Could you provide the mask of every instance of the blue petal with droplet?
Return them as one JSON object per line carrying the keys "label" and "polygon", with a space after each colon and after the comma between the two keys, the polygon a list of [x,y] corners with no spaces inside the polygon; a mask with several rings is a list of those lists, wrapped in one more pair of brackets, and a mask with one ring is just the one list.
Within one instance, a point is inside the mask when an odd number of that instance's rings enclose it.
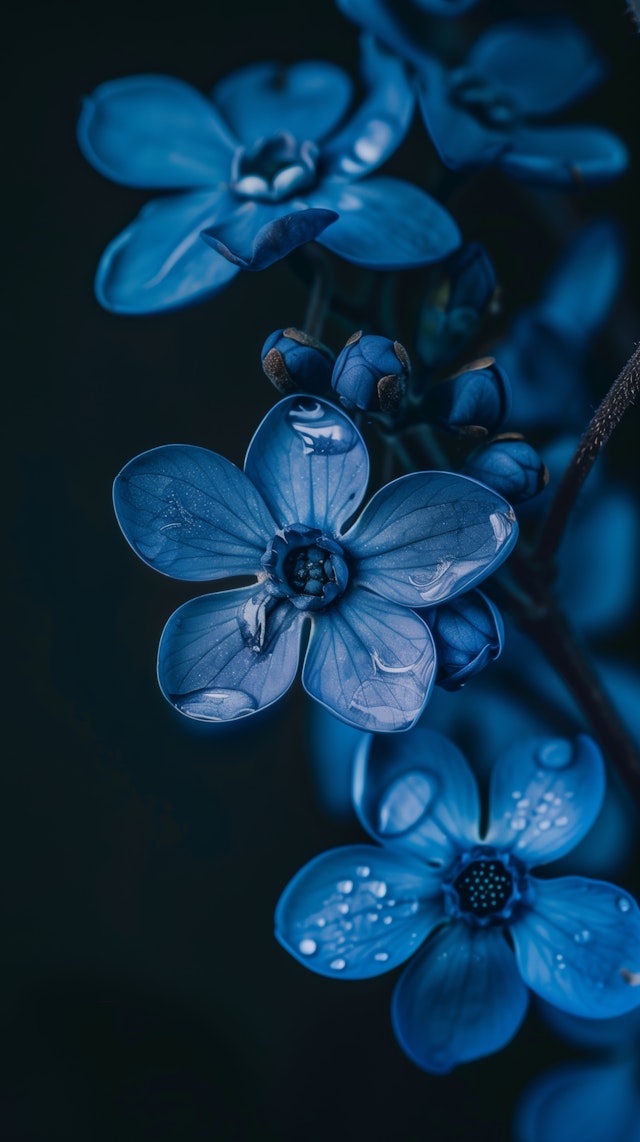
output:
{"label": "blue petal with droplet", "polygon": [[302,619],[300,612],[285,602],[275,603],[272,598],[262,595],[258,586],[205,595],[185,603],[169,619],[162,634],[158,655],[158,680],[165,697],[183,714],[199,720],[216,722],[234,720],[251,714],[272,704],[287,691],[294,679],[298,665]]}
{"label": "blue petal with droplet", "polygon": [[395,1034],[402,1048],[418,1066],[431,1073],[447,1073],[457,1065],[498,1051],[510,1041],[520,1026],[527,1010],[528,994],[518,974],[514,958],[501,929],[478,929],[459,921],[448,925],[433,935],[404,971],[395,989],[392,1002],[392,1017]]}
{"label": "blue petal with droplet", "polygon": [[498,568],[516,543],[518,528],[513,510],[504,499],[480,483],[454,473],[438,472],[419,472],[402,477],[385,486],[371,500],[354,526],[344,538],[351,557],[358,561],[357,574],[360,581],[386,597],[410,606],[422,607],[443,602],[469,589]]}
{"label": "blue petal with droplet", "polygon": [[590,829],[601,808],[605,791],[605,774],[602,756],[595,742],[584,734],[572,740],[547,738],[524,739],[500,757],[492,771],[491,782],[489,828],[485,842],[511,850],[527,864],[534,865],[557,859],[574,848]]}
{"label": "blue petal with droplet", "polygon": [[480,804],[477,783],[460,750],[447,738],[419,724],[406,734],[390,737],[374,736],[365,738],[358,751],[354,771],[353,797],[356,811],[363,825],[375,839],[419,857],[441,877],[462,849],[479,843]]}
{"label": "blue petal with droplet", "polygon": [[567,877],[544,881],[529,877],[531,899],[512,920],[511,930],[520,971],[525,982],[544,999],[573,1014],[587,1018],[609,1017],[622,1014],[640,1005],[640,909],[629,894],[611,884],[579,877]]}
{"label": "blue petal with droplet", "polygon": [[368,454],[362,437],[349,417],[329,402],[315,397],[293,396],[280,401],[265,417],[250,443],[245,462],[245,472],[259,490],[279,525],[301,523],[335,534],[359,506],[366,490],[369,472]]}
{"label": "blue petal with droplet", "polygon": [[261,558],[276,526],[263,500],[246,475],[223,457],[202,448],[186,445],[168,445],[145,452],[128,463],[116,478],[114,485],[114,507],[122,531],[135,552],[154,569],[176,578],[199,581],[215,579],[235,574],[257,574],[261,569]]}
{"label": "blue petal with droplet", "polygon": [[418,718],[432,689],[436,668],[433,641],[428,627],[411,610],[389,602],[368,591],[353,587],[324,612],[316,612],[303,670],[303,684],[310,695],[348,723],[367,731],[386,732],[408,729]]}
{"label": "blue petal with droplet", "polygon": [[420,863],[409,858],[371,846],[357,845],[330,850],[305,865],[287,886],[278,903],[275,916],[275,935],[284,948],[308,968],[321,975],[343,979],[363,979],[383,974],[405,961],[444,917],[444,908],[437,884]]}

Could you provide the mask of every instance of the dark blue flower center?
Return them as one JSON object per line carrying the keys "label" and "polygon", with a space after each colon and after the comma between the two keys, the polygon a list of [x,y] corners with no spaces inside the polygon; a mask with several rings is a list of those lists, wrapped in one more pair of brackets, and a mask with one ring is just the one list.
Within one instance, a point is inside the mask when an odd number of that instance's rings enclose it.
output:
{"label": "dark blue flower center", "polygon": [[521,121],[521,114],[515,102],[507,90],[489,77],[466,67],[459,67],[451,73],[449,83],[449,97],[455,105],[465,110],[486,127],[496,130],[510,131]]}
{"label": "dark blue flower center", "polygon": [[489,846],[479,846],[473,850],[462,855],[443,884],[445,895],[450,913],[477,925],[487,925],[504,921],[510,917],[517,902],[521,900],[526,887],[526,877],[524,866],[508,853],[502,853]]}
{"label": "dark blue flower center", "polygon": [[231,188],[240,197],[259,201],[278,202],[286,199],[315,183],[318,152],[316,144],[308,140],[299,143],[292,135],[285,131],[280,131],[272,136],[258,140],[252,147],[238,149],[234,157],[231,176]]}
{"label": "dark blue flower center", "polygon": [[262,565],[268,575],[267,590],[272,594],[282,597],[289,597],[295,606],[304,610],[318,610],[327,606],[343,593],[348,581],[348,570],[342,549],[336,541],[322,534],[319,530],[299,523],[285,528],[277,534],[262,559]]}

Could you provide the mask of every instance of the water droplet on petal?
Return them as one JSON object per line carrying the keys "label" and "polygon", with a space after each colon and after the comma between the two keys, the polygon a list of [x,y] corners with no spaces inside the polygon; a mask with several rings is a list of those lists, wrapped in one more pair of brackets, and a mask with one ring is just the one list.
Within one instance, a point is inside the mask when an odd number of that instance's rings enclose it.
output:
{"label": "water droplet on petal", "polygon": [[305,938],[299,942],[299,951],[304,955],[311,955],[315,953],[317,949],[316,943],[313,939]]}
{"label": "water droplet on petal", "polygon": [[523,798],[518,801],[516,807],[519,809],[523,810],[529,807],[529,798]]}
{"label": "water droplet on petal", "polygon": [[317,927],[321,928],[325,927],[326,923],[326,919],[323,917],[319,917],[316,921]]}
{"label": "water droplet on petal", "polygon": [[584,944],[588,942],[591,938],[591,934],[588,929],[584,929],[575,933],[574,934],[574,941],[579,944]]}
{"label": "water droplet on petal", "polygon": [[353,888],[353,882],[350,880],[344,880],[337,883],[337,888],[338,892],[346,895],[352,892]]}
{"label": "water droplet on petal", "polygon": [[434,792],[433,782],[428,779],[426,775],[420,772],[410,772],[400,776],[387,788],[380,802],[378,813],[378,832],[387,836],[400,834],[415,826],[423,815],[433,798]]}
{"label": "water droplet on petal", "polygon": [[520,831],[526,828],[527,824],[527,819],[523,816],[519,816],[517,817],[513,817],[510,823],[510,827],[515,830]]}
{"label": "water droplet on petal", "polygon": [[370,875],[370,868],[367,866],[359,866],[356,868],[356,872],[359,877],[366,878]]}
{"label": "water droplet on petal", "polygon": [[334,970],[339,971],[343,970],[346,966],[346,961],[342,958],[337,958],[331,961],[329,966]]}
{"label": "water droplet on petal", "polygon": [[625,913],[629,911],[631,906],[629,900],[623,897],[619,897],[616,902],[617,906],[620,911]]}
{"label": "water droplet on petal", "polygon": [[386,925],[390,925],[392,922],[392,917],[388,915],[383,918],[383,923]]}
{"label": "water droplet on petal", "polygon": [[371,881],[368,887],[371,893],[378,898],[383,898],[387,892],[387,884],[383,881]]}
{"label": "water droplet on petal", "polygon": [[287,415],[290,427],[299,437],[302,443],[302,450],[305,455],[313,454],[322,455],[345,453],[351,451],[360,441],[359,434],[348,418],[309,398],[303,398],[292,406]]}
{"label": "water droplet on petal", "polygon": [[389,953],[385,952],[379,952],[374,955],[374,959],[380,962],[384,962],[389,959]]}
{"label": "water droplet on petal", "polygon": [[566,826],[569,822],[568,817],[564,816],[560,816],[555,819],[554,824],[559,827]]}
{"label": "water droplet on petal", "polygon": [[551,822],[548,818],[544,818],[538,822],[538,829],[541,831],[545,831],[550,828]]}
{"label": "water droplet on petal", "polygon": [[567,767],[572,763],[574,753],[572,743],[564,739],[556,739],[547,742],[537,750],[537,761],[544,769],[563,769]]}
{"label": "water droplet on petal", "polygon": [[349,911],[349,905],[346,903],[339,903],[337,906],[337,911],[345,916]]}

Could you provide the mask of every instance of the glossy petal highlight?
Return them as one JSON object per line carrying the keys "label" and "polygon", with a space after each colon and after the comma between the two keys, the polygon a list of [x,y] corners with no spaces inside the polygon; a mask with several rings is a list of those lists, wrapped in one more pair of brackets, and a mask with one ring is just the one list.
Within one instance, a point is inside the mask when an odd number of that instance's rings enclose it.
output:
{"label": "glossy petal highlight", "polygon": [[362,183],[346,185],[339,180],[327,181],[306,196],[312,206],[336,211],[340,218],[318,237],[319,243],[352,263],[368,268],[382,270],[402,269],[430,264],[446,257],[459,247],[461,238],[457,225],[449,213],[423,190],[399,179],[377,175]]}
{"label": "glossy petal highlight", "polygon": [[239,719],[270,705],[283,695],[293,682],[298,664],[302,619],[299,611],[285,603],[266,598],[258,586],[201,596],[186,603],[169,618],[162,635],[158,655],[158,680],[165,697],[181,713],[198,720],[218,722]]}
{"label": "glossy petal highlight", "polygon": [[250,443],[245,462],[245,472],[259,491],[279,524],[302,523],[335,534],[358,507],[365,493],[369,474],[368,454],[362,437],[349,417],[327,401],[314,397],[292,396],[281,401],[266,415]]}
{"label": "glossy petal highlight", "polygon": [[514,958],[501,930],[496,928],[478,929],[457,921],[436,932],[404,971],[395,989],[392,1002],[392,1017],[395,1034],[402,1048],[418,1066],[431,1073],[447,1073],[457,1065],[495,1052],[507,1044],[518,1030],[527,1010],[528,994],[518,974]]}
{"label": "glossy petal highlight", "polygon": [[247,477],[227,459],[205,449],[187,445],[168,445],[151,450],[135,458],[124,467],[114,483],[114,505],[119,524],[132,548],[150,567],[176,578],[198,581],[211,580],[235,574],[257,574],[261,569],[261,557],[276,526],[261,497]]}
{"label": "glossy petal highlight", "polygon": [[213,296],[228,284],[238,271],[237,267],[210,249],[200,237],[201,230],[212,222],[227,206],[226,196],[217,191],[212,193],[194,192],[155,200],[146,205],[135,220],[108,245],[100,260],[95,283],[96,298],[106,309],[123,314],[144,314],[178,308]]}
{"label": "glossy petal highlight", "polygon": [[584,734],[572,740],[547,738],[525,739],[500,756],[491,773],[490,822],[486,842],[512,851],[530,866],[557,859],[575,847],[591,828],[601,808],[605,791],[605,772],[602,756],[594,741]]}
{"label": "glossy petal highlight", "polygon": [[117,182],[136,187],[181,188],[215,185],[227,179],[236,144],[210,101],[189,85],[176,78],[160,75],[138,75],[101,84],[83,103],[77,130],[78,143],[85,157],[100,173]]}
{"label": "glossy petal highlight", "polygon": [[303,867],[288,885],[280,899],[275,913],[275,935],[287,951],[312,971],[332,978],[361,979],[383,974],[404,962],[444,917],[444,908],[433,880],[419,862],[373,846],[355,845],[325,852]]}
{"label": "glossy petal highlight", "polygon": [[353,792],[354,805],[361,823],[376,840],[419,858],[440,877],[463,848],[479,843],[480,804],[477,783],[463,755],[451,740],[419,724],[406,734],[391,737],[378,735],[366,737],[358,750],[354,771]]}
{"label": "glossy petal highlight", "polygon": [[287,67],[273,62],[252,64],[233,72],[214,87],[212,97],[237,137],[249,146],[259,138],[269,136],[280,130],[286,130],[299,140],[320,140],[337,126],[348,108],[352,97],[352,83],[347,73],[331,63],[316,61],[305,61]]}
{"label": "glossy petal highlight", "polygon": [[348,723],[364,730],[384,732],[408,729],[418,718],[433,686],[436,664],[432,638],[427,626],[409,609],[398,606],[356,586],[324,612],[314,617],[314,625],[303,669],[303,684],[308,693]]}
{"label": "glossy petal highlight", "polygon": [[375,590],[386,597],[410,606],[421,607],[445,601],[469,589],[497,568],[506,558],[516,542],[518,527],[512,508],[503,498],[475,481],[456,474],[443,472],[421,472],[402,477],[385,486],[372,499],[357,522],[345,538],[351,555],[358,560],[357,578],[365,585],[375,585]]}
{"label": "glossy petal highlight", "polygon": [[631,896],[611,884],[579,877],[565,877],[547,881],[530,878],[532,900],[513,920],[511,927],[519,968],[525,982],[544,999],[573,1014],[587,1018],[609,1017],[625,1013],[640,1004],[640,910]]}

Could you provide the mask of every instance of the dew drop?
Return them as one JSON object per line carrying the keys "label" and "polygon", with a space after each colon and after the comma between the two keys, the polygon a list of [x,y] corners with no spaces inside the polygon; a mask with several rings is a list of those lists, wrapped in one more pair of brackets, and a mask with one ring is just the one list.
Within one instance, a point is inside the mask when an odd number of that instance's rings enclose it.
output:
{"label": "dew drop", "polygon": [[550,828],[551,822],[548,818],[544,818],[538,822],[538,829],[541,831],[545,831]]}
{"label": "dew drop", "polygon": [[339,903],[337,906],[337,911],[343,915],[346,915],[349,911],[349,905],[346,903]]}
{"label": "dew drop", "polygon": [[526,828],[527,824],[527,819],[523,816],[519,816],[517,817],[513,817],[510,823],[510,827],[516,831],[520,831]]}
{"label": "dew drop", "polygon": [[346,966],[346,961],[342,958],[337,958],[331,961],[329,966],[334,970],[339,971],[343,970]]}
{"label": "dew drop", "polygon": [[569,822],[569,818],[565,816],[561,816],[556,818],[554,824],[558,827],[566,826]]}
{"label": "dew drop", "polygon": [[305,938],[299,942],[299,951],[304,955],[311,955],[315,953],[317,949],[316,943],[313,939]]}
{"label": "dew drop", "polygon": [[383,898],[387,892],[387,884],[383,881],[372,881],[369,885],[369,889],[373,895],[379,898]]}
{"label": "dew drop", "polygon": [[349,420],[337,412],[333,413],[324,405],[309,398],[303,398],[291,407],[287,417],[291,430],[298,435],[302,445],[303,454],[307,455],[312,454],[323,455],[347,453],[356,447],[360,440],[359,434]]}
{"label": "dew drop", "polygon": [[374,922],[378,920],[378,913],[374,912],[370,912],[372,913],[367,913],[367,920],[370,922]]}
{"label": "dew drop", "polygon": [[528,808],[530,803],[528,798],[523,798],[517,802],[516,807],[521,810]]}
{"label": "dew drop", "polygon": [[323,917],[318,917],[316,921],[317,926],[320,928],[324,928],[326,924],[326,919]]}
{"label": "dew drop", "polygon": [[569,766],[573,760],[573,748],[571,743],[564,739],[555,739],[547,742],[537,750],[537,762],[545,769],[563,769]]}
{"label": "dew drop", "polygon": [[584,929],[575,933],[574,934],[574,941],[579,944],[584,944],[588,942],[591,938],[591,934],[589,930]]}
{"label": "dew drop", "polygon": [[359,866],[356,868],[356,872],[359,877],[366,878],[370,875],[371,869],[367,866]]}
{"label": "dew drop", "polygon": [[514,800],[518,801],[522,796],[522,792],[520,791],[514,791],[511,796]]}
{"label": "dew drop", "polygon": [[400,834],[415,826],[433,799],[434,792],[433,783],[421,772],[416,771],[403,774],[391,783],[381,799],[378,811],[378,832],[387,836]]}
{"label": "dew drop", "polygon": [[379,952],[374,955],[374,959],[380,962],[384,962],[389,959],[389,953],[385,952]]}
{"label": "dew drop", "polygon": [[631,906],[629,901],[623,897],[619,897],[616,903],[618,908],[621,912],[625,913],[629,911]]}
{"label": "dew drop", "polygon": [[343,880],[337,883],[337,890],[341,893],[346,895],[352,892],[353,888],[353,882],[350,880]]}
{"label": "dew drop", "polygon": [[385,916],[383,919],[383,923],[386,925],[390,925],[392,922],[392,917],[390,916]]}

